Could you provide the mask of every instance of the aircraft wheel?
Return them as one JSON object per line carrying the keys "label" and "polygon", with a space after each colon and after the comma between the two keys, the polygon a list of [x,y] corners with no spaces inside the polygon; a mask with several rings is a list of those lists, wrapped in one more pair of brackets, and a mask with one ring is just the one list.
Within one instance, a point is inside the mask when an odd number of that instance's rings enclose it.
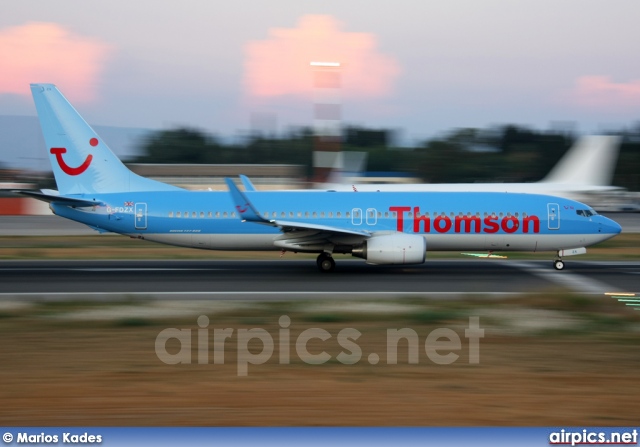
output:
{"label": "aircraft wheel", "polygon": [[555,260],[554,263],[554,268],[557,270],[563,270],[564,268],[564,262],[561,260]]}
{"label": "aircraft wheel", "polygon": [[318,256],[317,261],[317,265],[319,270],[324,273],[332,272],[335,268],[335,262],[333,258],[329,254],[323,253]]}

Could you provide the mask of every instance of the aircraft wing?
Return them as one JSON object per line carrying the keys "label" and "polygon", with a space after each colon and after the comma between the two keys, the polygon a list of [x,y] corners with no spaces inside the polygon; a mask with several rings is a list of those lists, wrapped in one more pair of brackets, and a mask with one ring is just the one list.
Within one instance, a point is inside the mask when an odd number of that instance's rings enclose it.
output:
{"label": "aircraft wing", "polygon": [[354,236],[362,238],[368,238],[372,236],[371,232],[366,231],[347,229],[337,227],[299,222],[273,220],[269,220],[261,216],[259,212],[247,197],[236,185],[231,178],[224,178],[229,188],[235,207],[243,221],[278,227],[286,236],[296,232],[296,239],[298,233],[304,232],[308,236],[312,236],[313,240],[326,239],[330,239],[334,236]]}
{"label": "aircraft wing", "polygon": [[105,205],[102,201],[89,200],[59,195],[57,191],[49,190],[43,190],[41,191],[15,191],[16,193],[34,198],[43,201],[73,207],[88,207]]}
{"label": "aircraft wing", "polygon": [[329,226],[304,223],[274,220],[270,221],[272,225],[280,228],[284,232],[312,230],[323,232],[340,234],[360,236],[367,238],[371,236],[371,233],[366,231],[352,230]]}

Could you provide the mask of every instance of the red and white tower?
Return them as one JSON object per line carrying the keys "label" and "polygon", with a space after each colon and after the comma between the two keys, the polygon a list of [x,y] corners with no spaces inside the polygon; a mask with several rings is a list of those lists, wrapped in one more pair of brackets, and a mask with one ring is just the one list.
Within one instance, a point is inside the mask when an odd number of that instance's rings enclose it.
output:
{"label": "red and white tower", "polygon": [[313,158],[314,174],[313,182],[318,183],[326,182],[332,168],[341,168],[341,162],[340,157],[342,133],[341,122],[341,100],[340,96],[341,80],[341,64],[337,62],[311,62],[310,65],[313,69],[314,87],[314,132],[315,148]]}

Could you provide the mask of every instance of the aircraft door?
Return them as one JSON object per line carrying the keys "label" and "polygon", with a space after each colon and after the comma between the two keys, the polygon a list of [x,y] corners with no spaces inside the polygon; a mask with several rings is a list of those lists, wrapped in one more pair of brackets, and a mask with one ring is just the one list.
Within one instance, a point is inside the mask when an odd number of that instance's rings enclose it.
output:
{"label": "aircraft door", "polygon": [[377,224],[377,210],[374,208],[368,208],[366,211],[366,221],[367,225],[373,226]]}
{"label": "aircraft door", "polygon": [[560,229],[560,208],[558,204],[552,203],[548,203],[548,229],[552,230],[556,230]]}
{"label": "aircraft door", "polygon": [[135,229],[139,230],[143,230],[147,229],[147,203],[136,203],[134,211],[135,211]]}
{"label": "aircraft door", "polygon": [[362,210],[359,208],[353,208],[352,211],[352,224],[355,225],[361,225],[363,220],[362,215]]}

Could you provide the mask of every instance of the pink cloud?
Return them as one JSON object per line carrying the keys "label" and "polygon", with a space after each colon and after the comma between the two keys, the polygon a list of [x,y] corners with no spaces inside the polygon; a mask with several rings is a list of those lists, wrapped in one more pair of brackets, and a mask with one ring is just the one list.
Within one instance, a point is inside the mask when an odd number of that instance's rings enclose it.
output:
{"label": "pink cloud", "polygon": [[245,65],[244,84],[248,94],[257,97],[270,97],[284,95],[299,95],[310,96],[314,87],[314,72],[310,65],[311,61],[335,61],[341,63],[340,74],[341,95],[348,97],[367,97],[383,95],[389,93],[400,70],[395,60],[378,52],[374,34],[342,31],[340,24],[334,17],[323,15],[308,15],[302,17],[296,28],[274,28],[269,30],[269,37],[265,40],[249,42],[245,48]]}
{"label": "pink cloud", "polygon": [[29,22],[23,25],[0,30],[0,94],[7,93],[23,95],[30,95],[29,84],[37,82],[55,83],[59,85],[70,99],[80,102],[92,101],[96,95],[96,84],[111,47],[95,39],[75,34],[56,23]]}
{"label": "pink cloud", "polygon": [[579,105],[584,106],[598,108],[627,108],[640,106],[640,80],[635,80],[624,83],[618,83],[611,81],[609,77],[605,76],[582,76],[576,80],[576,84],[571,95]]}

